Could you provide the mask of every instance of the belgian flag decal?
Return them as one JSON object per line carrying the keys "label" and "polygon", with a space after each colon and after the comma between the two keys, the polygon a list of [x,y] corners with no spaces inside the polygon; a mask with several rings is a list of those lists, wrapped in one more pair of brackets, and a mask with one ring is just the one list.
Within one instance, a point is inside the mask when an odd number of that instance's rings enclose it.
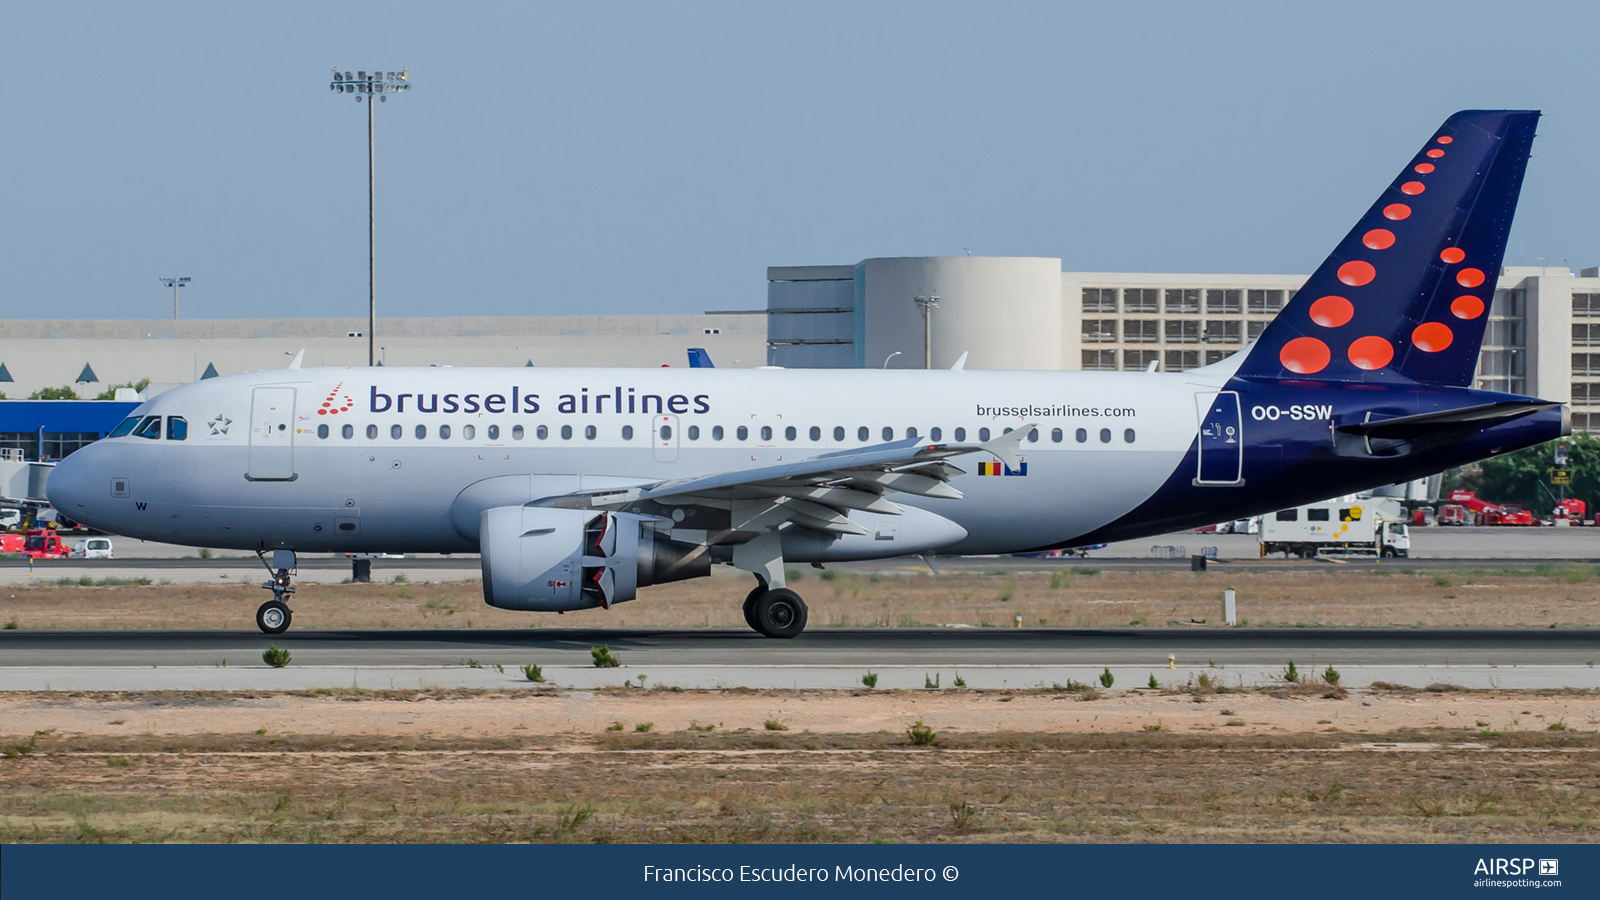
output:
{"label": "belgian flag decal", "polygon": [[1027,462],[1021,462],[1018,469],[1013,469],[1000,462],[979,462],[978,474],[982,476],[1026,476],[1028,472]]}

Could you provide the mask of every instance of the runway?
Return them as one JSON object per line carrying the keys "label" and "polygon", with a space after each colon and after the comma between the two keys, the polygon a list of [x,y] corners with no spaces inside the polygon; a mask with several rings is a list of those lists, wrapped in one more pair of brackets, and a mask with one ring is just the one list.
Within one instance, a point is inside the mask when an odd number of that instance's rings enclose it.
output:
{"label": "runway", "polygon": [[[1293,659],[1304,673],[1335,665],[1346,688],[1384,681],[1421,687],[1438,681],[1472,687],[1600,688],[1600,630],[1500,629],[817,629],[791,641],[773,641],[742,630],[633,631],[539,628],[515,630],[303,631],[272,637],[246,631],[0,632],[0,690],[291,689],[313,687],[528,687],[520,666],[538,663],[558,685],[585,688],[619,684],[645,674],[648,683],[694,687],[856,687],[866,670],[880,673],[879,688],[920,688],[936,673],[948,687],[958,673],[972,688],[1045,687],[1073,680],[1090,683],[1107,667],[1120,685],[1143,684],[1153,675],[1166,686],[1204,675],[1231,685],[1281,684],[1283,668]],[[264,666],[259,655],[270,643],[292,651],[292,664],[280,671]],[[594,668],[589,649],[604,643],[623,662],[620,668]]]}

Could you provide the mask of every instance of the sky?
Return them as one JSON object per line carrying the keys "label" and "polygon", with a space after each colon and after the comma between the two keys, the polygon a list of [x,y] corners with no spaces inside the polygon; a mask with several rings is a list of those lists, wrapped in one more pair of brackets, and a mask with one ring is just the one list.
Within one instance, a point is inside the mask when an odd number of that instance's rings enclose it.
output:
{"label": "sky", "polygon": [[333,70],[410,68],[412,91],[376,108],[377,290],[380,316],[694,313],[764,307],[766,266],[851,264],[868,257],[944,255],[1059,256],[1066,271],[1310,273],[1440,122],[1464,107],[1544,110],[1506,263],[1600,266],[1600,114],[1593,35],[1600,31],[1600,3],[1276,3],[612,2],[532,3],[60,2],[10,6],[0,38],[0,300],[13,318],[170,317],[172,298],[159,276],[191,275],[180,301],[183,318],[365,316],[367,296],[366,106],[328,90]]}

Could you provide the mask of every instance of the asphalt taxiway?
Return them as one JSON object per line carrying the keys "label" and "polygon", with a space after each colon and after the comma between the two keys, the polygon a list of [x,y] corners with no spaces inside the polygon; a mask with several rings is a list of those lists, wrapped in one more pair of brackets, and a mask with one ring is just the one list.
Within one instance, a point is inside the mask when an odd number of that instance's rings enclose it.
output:
{"label": "asphalt taxiway", "polygon": [[[1600,629],[815,629],[792,641],[775,641],[741,630],[710,629],[643,631],[538,628],[513,630],[300,631],[272,637],[245,631],[0,632],[0,690],[294,689],[312,687],[526,687],[522,665],[538,663],[557,684],[575,687],[618,685],[644,675],[648,683],[693,687],[856,687],[867,670],[880,674],[880,687],[919,688],[935,675],[948,687],[959,674],[970,687],[1047,687],[1073,680],[1091,684],[1108,667],[1119,684],[1182,684],[1203,674],[1230,686],[1280,683],[1291,659],[1305,673],[1335,666],[1345,687],[1364,687],[1377,680],[1419,687],[1438,682],[1471,687],[1600,689]],[[282,670],[264,666],[260,652],[271,644],[291,651],[292,663]],[[603,643],[623,662],[618,668],[593,667],[590,649]]]}

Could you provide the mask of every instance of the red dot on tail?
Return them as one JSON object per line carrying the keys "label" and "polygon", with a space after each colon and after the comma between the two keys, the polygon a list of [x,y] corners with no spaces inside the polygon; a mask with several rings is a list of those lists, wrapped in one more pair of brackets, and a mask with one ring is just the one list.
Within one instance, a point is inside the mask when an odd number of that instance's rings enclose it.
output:
{"label": "red dot on tail", "polygon": [[1363,235],[1363,244],[1370,249],[1378,250],[1387,249],[1395,243],[1395,237],[1393,233],[1385,229],[1374,229]]}
{"label": "red dot on tail", "polygon": [[1462,295],[1454,300],[1451,305],[1451,312],[1458,318],[1468,320],[1476,318],[1483,314],[1485,307],[1483,302],[1480,298],[1470,295]]}
{"label": "red dot on tail", "polygon": [[327,415],[327,409],[318,409],[317,412],[318,415]]}
{"label": "red dot on tail", "polygon": [[1408,195],[1418,195],[1424,192],[1425,187],[1421,182],[1415,181],[1410,181],[1403,184],[1400,189],[1404,193]]}
{"label": "red dot on tail", "polygon": [[1375,276],[1375,268],[1369,263],[1359,260],[1355,260],[1346,263],[1339,268],[1337,274],[1340,281],[1347,285],[1354,286],[1362,286],[1371,282]]}
{"label": "red dot on tail", "polygon": [[1447,263],[1453,264],[1461,262],[1465,257],[1465,253],[1461,248],[1455,247],[1444,248],[1440,255],[1441,260]]}
{"label": "red dot on tail", "polygon": [[1485,282],[1485,275],[1481,270],[1474,268],[1466,268],[1458,272],[1456,279],[1458,283],[1464,287],[1471,288],[1476,288]]}
{"label": "red dot on tail", "polygon": [[1443,150],[1435,148],[1428,151],[1426,155],[1430,158],[1437,159],[1445,155]]}
{"label": "red dot on tail", "polygon": [[1439,352],[1449,347],[1453,341],[1453,333],[1447,325],[1437,322],[1427,322],[1418,326],[1412,333],[1413,343],[1420,349],[1426,352]]}
{"label": "red dot on tail", "polygon": [[1298,374],[1314,374],[1326,367],[1331,358],[1331,352],[1326,344],[1314,338],[1302,337],[1288,341],[1280,351],[1280,361],[1285,368]]}
{"label": "red dot on tail", "polygon": [[1360,369],[1373,370],[1384,367],[1393,359],[1394,351],[1392,344],[1386,339],[1378,336],[1364,336],[1353,342],[1348,351],[1349,360]]}
{"label": "red dot on tail", "polygon": [[1414,167],[1414,171],[1421,174],[1427,174],[1432,172],[1435,170],[1435,166],[1430,163],[1420,163]]}
{"label": "red dot on tail", "polygon": [[1444,144],[1449,144],[1453,142],[1453,138],[1449,136],[1442,136],[1437,139],[1437,143]]}
{"label": "red dot on tail", "polygon": [[1397,221],[1407,219],[1411,214],[1411,208],[1405,204],[1395,203],[1385,207],[1382,214],[1388,219]]}
{"label": "red dot on tail", "polygon": [[1310,317],[1316,324],[1330,328],[1340,327],[1350,321],[1353,315],[1353,305],[1346,298],[1330,294],[1314,301],[1310,308]]}

